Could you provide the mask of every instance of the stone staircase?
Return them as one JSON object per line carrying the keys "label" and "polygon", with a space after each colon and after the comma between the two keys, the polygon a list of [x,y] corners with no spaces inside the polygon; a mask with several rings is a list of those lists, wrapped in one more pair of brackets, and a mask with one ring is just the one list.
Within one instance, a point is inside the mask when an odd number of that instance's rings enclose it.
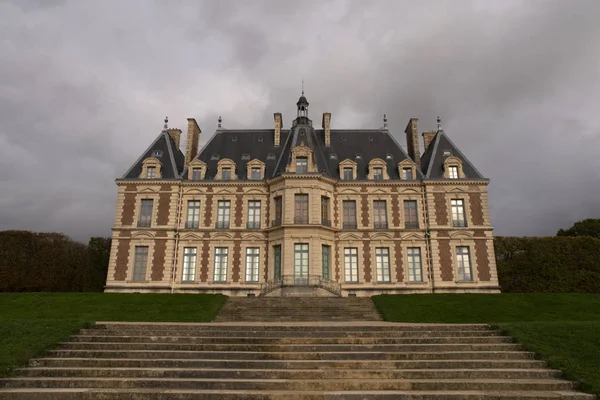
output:
{"label": "stone staircase", "polygon": [[0,380],[0,400],[136,400],[247,399],[262,400],[337,399],[359,400],[376,399],[465,400],[553,400],[557,399],[590,400],[595,396],[575,392],[573,383],[560,379],[560,371],[551,370],[507,337],[485,325],[437,325],[388,323],[376,321],[319,322],[237,322],[184,324],[176,323],[97,323],[89,329],[84,329],[43,358],[31,360],[28,367],[16,371],[15,377]]}
{"label": "stone staircase", "polygon": [[260,297],[254,298],[230,297],[217,316],[215,322],[222,322],[229,321],[233,322],[246,321],[250,322],[265,321],[363,321],[380,321],[381,318],[370,298],[350,297],[343,298],[339,297]]}

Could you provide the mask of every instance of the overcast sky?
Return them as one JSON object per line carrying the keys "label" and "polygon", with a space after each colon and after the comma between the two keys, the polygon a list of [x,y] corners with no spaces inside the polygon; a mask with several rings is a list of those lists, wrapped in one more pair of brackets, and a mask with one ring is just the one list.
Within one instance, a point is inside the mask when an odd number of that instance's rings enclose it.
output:
{"label": "overcast sky", "polygon": [[405,146],[404,129],[410,117],[419,117],[419,131],[435,129],[437,114],[443,118],[443,128],[485,177],[490,177],[489,200],[496,235],[551,235],[585,217],[600,216],[600,0],[364,1],[251,1],[17,0],[0,0],[0,228],[63,232],[84,242],[91,236],[109,236],[114,219],[117,188],[115,183],[160,132],[166,114],[171,126],[186,130],[188,116],[196,118],[202,130],[201,145],[213,134],[220,114],[225,128],[271,128],[274,112],[282,112],[286,128],[291,125],[303,77],[312,119],[320,126],[322,111],[332,112],[332,128],[381,128],[383,113],[387,113],[390,129]]}

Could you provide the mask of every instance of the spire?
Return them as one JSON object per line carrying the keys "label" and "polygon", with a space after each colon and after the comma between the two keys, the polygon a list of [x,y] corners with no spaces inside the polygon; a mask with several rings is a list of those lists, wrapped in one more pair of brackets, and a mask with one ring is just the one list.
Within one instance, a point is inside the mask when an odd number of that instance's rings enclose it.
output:
{"label": "spire", "polygon": [[441,119],[438,115],[437,120],[437,131],[441,131],[442,130]]}
{"label": "spire", "polygon": [[297,107],[298,111],[297,117],[308,117],[308,108],[309,104],[304,94],[304,88],[302,88],[302,94],[297,103]]}
{"label": "spire", "polygon": [[219,116],[218,121],[218,128],[221,128],[222,126],[222,118],[223,117]]}
{"label": "spire", "polygon": [[302,77],[302,96],[304,96],[304,81]]}
{"label": "spire", "polygon": [[383,127],[386,128],[387,128],[387,116],[385,113],[383,116],[383,123],[384,123]]}
{"label": "spire", "polygon": [[167,130],[168,128],[168,117],[165,117],[164,122],[164,130]]}

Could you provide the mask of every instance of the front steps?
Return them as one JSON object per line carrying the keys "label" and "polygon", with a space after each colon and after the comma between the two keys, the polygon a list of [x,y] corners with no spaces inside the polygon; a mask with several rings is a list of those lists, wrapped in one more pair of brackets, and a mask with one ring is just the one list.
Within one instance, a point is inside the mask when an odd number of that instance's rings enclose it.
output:
{"label": "front steps", "polygon": [[547,369],[542,361],[536,360],[511,339],[484,325],[431,325],[399,324],[371,321],[366,322],[226,323],[195,324],[143,323],[98,323],[90,329],[84,329],[43,358],[31,360],[28,368],[17,370],[14,378],[0,380],[0,400],[100,400],[143,399],[153,400],[230,399],[273,399],[277,400],[332,399],[364,400],[369,399],[472,400],[554,400],[558,399],[591,400],[594,396],[574,392],[572,383],[561,379],[559,371]]}

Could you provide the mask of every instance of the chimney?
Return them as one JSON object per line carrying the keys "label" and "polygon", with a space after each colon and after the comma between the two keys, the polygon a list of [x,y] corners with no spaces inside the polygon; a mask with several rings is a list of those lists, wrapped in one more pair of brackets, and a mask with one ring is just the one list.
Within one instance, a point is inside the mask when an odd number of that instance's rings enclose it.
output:
{"label": "chimney", "polygon": [[198,150],[199,143],[199,139],[201,131],[199,126],[194,118],[188,118],[188,128],[186,141],[185,162],[185,168],[192,161],[197,154]]}
{"label": "chimney", "polygon": [[169,134],[174,141],[176,145],[176,148],[179,149],[180,147],[180,139],[182,132],[180,129],[176,129],[172,128],[174,129],[167,129],[168,134]]}
{"label": "chimney", "polygon": [[322,122],[322,126],[324,130],[324,135],[325,145],[326,147],[330,147],[330,142],[331,136],[330,131],[331,113],[327,112],[325,112],[324,114],[323,112]]}
{"label": "chimney", "polygon": [[421,168],[420,161],[420,153],[418,141],[418,118],[411,118],[405,130],[407,141],[407,148],[409,157],[414,161],[419,169]]}
{"label": "chimney", "polygon": [[280,144],[281,129],[282,123],[282,114],[278,112],[274,114],[274,146],[279,148]]}
{"label": "chimney", "polygon": [[426,131],[422,133],[424,145],[424,152],[426,152],[431,142],[435,136],[437,132],[435,131]]}

